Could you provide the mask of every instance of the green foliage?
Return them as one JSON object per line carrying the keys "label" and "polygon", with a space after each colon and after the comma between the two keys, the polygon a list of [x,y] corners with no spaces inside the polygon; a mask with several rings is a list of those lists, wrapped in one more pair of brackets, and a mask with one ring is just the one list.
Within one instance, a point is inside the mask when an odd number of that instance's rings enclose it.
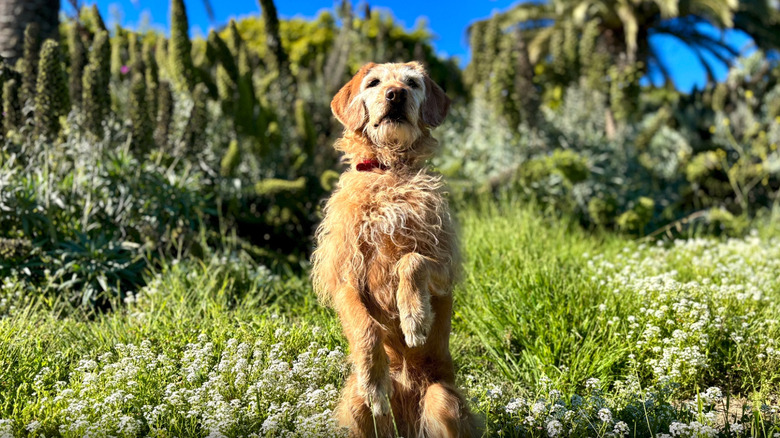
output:
{"label": "green foliage", "polygon": [[48,40],[43,43],[40,56],[35,97],[35,108],[34,112],[36,133],[51,139],[58,135],[60,127],[60,117],[68,114],[70,107],[67,84],[61,63],[62,59],[59,43],[52,40]]}
{"label": "green foliage", "polygon": [[193,90],[195,83],[195,76],[191,52],[192,45],[189,36],[189,25],[185,6],[183,0],[171,0],[171,32],[170,47],[168,48],[169,58],[169,65],[171,69],[171,75],[177,90]]}
{"label": "green foliage", "polygon": [[640,197],[631,210],[625,212],[619,216],[616,221],[618,228],[624,231],[632,233],[642,233],[647,225],[653,217],[653,210],[655,205],[652,199],[645,197]]}

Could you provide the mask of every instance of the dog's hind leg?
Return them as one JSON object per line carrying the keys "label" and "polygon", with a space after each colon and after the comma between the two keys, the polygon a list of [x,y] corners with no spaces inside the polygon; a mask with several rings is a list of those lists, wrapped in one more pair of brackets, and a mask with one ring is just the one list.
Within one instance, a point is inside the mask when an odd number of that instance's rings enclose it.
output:
{"label": "dog's hind leg", "polygon": [[478,436],[478,427],[475,419],[468,409],[465,400],[455,387],[446,383],[434,383],[428,387],[421,402],[420,428],[418,438],[470,438]]}
{"label": "dog's hind leg", "polygon": [[393,429],[390,415],[383,415],[375,416],[369,406],[366,405],[364,397],[360,393],[356,375],[352,374],[347,381],[345,387],[342,392],[340,401],[335,413],[339,426],[348,428],[350,438],[367,438],[372,437],[384,438],[393,436]]}

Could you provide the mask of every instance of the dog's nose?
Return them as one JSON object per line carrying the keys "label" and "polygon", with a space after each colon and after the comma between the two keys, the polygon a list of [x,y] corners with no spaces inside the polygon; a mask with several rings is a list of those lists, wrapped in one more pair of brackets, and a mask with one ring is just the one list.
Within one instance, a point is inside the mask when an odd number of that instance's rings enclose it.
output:
{"label": "dog's nose", "polygon": [[405,98],[405,89],[400,87],[391,87],[386,90],[386,99],[391,103],[395,104],[402,103]]}

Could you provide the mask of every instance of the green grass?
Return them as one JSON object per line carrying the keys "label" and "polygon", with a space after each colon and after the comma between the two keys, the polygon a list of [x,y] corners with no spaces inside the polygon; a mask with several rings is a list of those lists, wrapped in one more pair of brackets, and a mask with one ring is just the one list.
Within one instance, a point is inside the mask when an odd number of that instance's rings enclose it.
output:
{"label": "green grass", "polygon": [[[757,236],[729,240],[697,239],[662,245],[638,243],[610,234],[588,233],[570,221],[539,214],[533,206],[487,202],[464,210],[460,216],[465,257],[464,279],[457,291],[452,347],[462,385],[472,399],[472,408],[485,419],[488,436],[552,436],[567,431],[573,436],[659,436],[674,427],[692,427],[694,421],[723,430],[727,423],[741,421],[744,435],[770,436],[777,431],[780,355],[779,297],[780,243],[776,226],[761,226]],[[317,303],[306,278],[280,278],[237,257],[215,257],[204,262],[184,261],[168,265],[152,275],[142,293],[113,304],[114,311],[87,315],[47,298],[36,299],[33,287],[5,278],[0,294],[0,420],[0,431],[19,436],[102,436],[204,436],[216,431],[226,436],[279,436],[283,430],[297,431],[297,436],[331,436],[336,433],[328,420],[346,373],[345,342],[334,314]],[[722,413],[726,403],[743,406],[728,417]]]}

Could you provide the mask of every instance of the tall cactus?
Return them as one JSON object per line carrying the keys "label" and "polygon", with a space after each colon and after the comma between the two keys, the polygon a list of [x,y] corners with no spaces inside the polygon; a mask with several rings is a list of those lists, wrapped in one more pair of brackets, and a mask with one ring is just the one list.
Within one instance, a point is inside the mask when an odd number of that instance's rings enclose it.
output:
{"label": "tall cactus", "polygon": [[469,37],[469,43],[472,57],[471,61],[464,71],[464,79],[469,87],[474,88],[480,81],[478,65],[483,61],[485,28],[486,24],[484,21],[476,21],[471,27]]}
{"label": "tall cactus", "polygon": [[295,118],[297,135],[301,139],[303,147],[303,151],[306,155],[308,163],[313,157],[317,140],[317,136],[315,128],[311,118],[310,112],[306,107],[305,102],[300,98],[295,101]]}
{"label": "tall cactus", "polygon": [[495,113],[504,118],[512,129],[516,128],[519,122],[518,112],[514,105],[514,101],[512,98],[514,94],[514,78],[516,74],[515,52],[512,39],[508,37],[502,37],[499,45],[500,49],[498,55],[493,59],[492,68],[491,79],[489,83],[489,99]]}
{"label": "tall cactus", "polygon": [[40,28],[37,22],[31,22],[24,31],[24,49],[22,61],[22,85],[21,94],[22,102],[25,103],[34,98],[36,87],[37,72],[39,60],[40,44]]}
{"label": "tall cactus", "polygon": [[83,90],[82,76],[87,60],[87,54],[80,33],[80,24],[76,22],[70,26],[68,36],[68,42],[70,53],[70,64],[69,87],[71,103],[77,107],[81,106]]}
{"label": "tall cactus", "polygon": [[79,20],[88,31],[95,35],[99,32],[108,30],[95,3],[91,7],[83,6],[79,13]]}
{"label": "tall cactus", "polygon": [[291,76],[287,54],[283,48],[279,30],[279,22],[277,12],[273,0],[259,0],[262,10],[262,16],[265,27],[266,45],[266,62],[269,69],[277,71],[279,75],[280,79]]}
{"label": "tall cactus", "polygon": [[171,70],[171,75],[177,88],[181,90],[192,90],[195,83],[195,76],[193,63],[191,54],[192,46],[189,36],[189,25],[185,6],[183,0],[171,0],[171,36],[169,48],[169,66]]}
{"label": "tall cactus", "polygon": [[153,44],[151,40],[145,40],[142,49],[142,59],[145,70],[144,74],[145,74],[147,94],[147,102],[151,119],[155,119],[157,112],[157,95],[159,83],[159,71],[156,59],[155,57]]}
{"label": "tall cactus", "polygon": [[[147,153],[151,150],[153,142],[153,134],[154,128],[147,103],[147,95],[146,80],[143,73],[143,69],[140,68],[132,73],[130,96],[130,113],[132,144],[132,150],[141,155]],[[137,64],[143,64],[139,60]]]}
{"label": "tall cactus", "polygon": [[169,44],[167,39],[161,37],[157,39],[155,50],[155,57],[158,70],[160,76],[164,76],[169,77],[171,76],[169,72],[168,63],[169,59],[168,48]]}
{"label": "tall cactus", "polygon": [[126,60],[127,58],[127,44],[128,46],[126,31],[121,28],[117,24],[114,36],[110,39],[111,55],[110,71],[112,76],[117,79],[122,79],[127,70]]}
{"label": "tall cactus", "polygon": [[110,109],[110,95],[109,90],[111,49],[107,31],[100,31],[95,37],[84,72],[82,84],[83,88],[82,103],[82,110],[85,126],[89,132],[99,137],[103,136],[102,124],[104,119],[108,116]]}
{"label": "tall cactus", "polygon": [[161,148],[167,148],[169,141],[169,134],[173,113],[173,96],[170,83],[164,80],[159,83],[158,92],[156,126],[154,134],[155,143]]}
{"label": "tall cactus", "polygon": [[607,91],[608,85],[606,80],[609,63],[608,55],[599,49],[598,45],[600,36],[599,22],[594,19],[587,22],[584,27],[580,40],[579,47],[579,59],[580,73],[584,78],[587,87],[604,93]]}
{"label": "tall cactus", "polygon": [[34,114],[36,131],[38,135],[54,138],[58,134],[60,127],[59,117],[67,114],[70,108],[68,93],[64,73],[61,66],[60,44],[52,40],[46,40],[43,45],[41,50],[36,88]]}
{"label": "tall cactus", "polygon": [[183,147],[190,153],[202,150],[205,144],[204,136],[208,119],[207,104],[208,91],[206,86],[201,83],[196,86],[192,94],[193,104],[185,131],[183,141]]}
{"label": "tall cactus", "polygon": [[283,47],[279,31],[279,22],[277,12],[273,0],[259,0],[262,10],[262,16],[265,27],[266,44],[265,63],[268,70],[278,78],[272,82],[272,89],[278,100],[287,100],[294,99],[297,95],[297,90],[295,81],[290,69],[288,58],[287,54]]}
{"label": "tall cactus", "polygon": [[11,131],[18,130],[22,123],[22,114],[19,95],[20,89],[19,82],[15,79],[11,79],[4,82],[3,87],[3,112],[4,116],[3,121],[3,126],[6,133]]}

